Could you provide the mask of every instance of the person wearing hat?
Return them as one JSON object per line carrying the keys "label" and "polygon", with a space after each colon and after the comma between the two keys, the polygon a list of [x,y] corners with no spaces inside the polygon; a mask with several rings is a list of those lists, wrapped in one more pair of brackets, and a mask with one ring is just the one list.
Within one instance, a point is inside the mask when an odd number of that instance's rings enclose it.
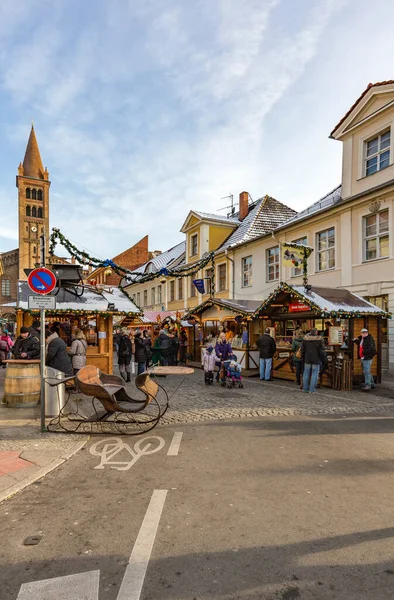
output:
{"label": "person wearing hat", "polygon": [[13,348],[13,354],[15,359],[29,360],[36,359],[40,358],[40,349],[39,340],[34,336],[30,333],[30,329],[26,327],[21,327],[20,334],[17,339]]}
{"label": "person wearing hat", "polygon": [[209,346],[203,356],[202,365],[204,370],[205,382],[206,385],[212,385],[214,380],[214,372],[216,360],[216,356],[214,348],[211,346]]}
{"label": "person wearing hat", "polygon": [[368,329],[364,328],[360,330],[360,335],[352,341],[358,346],[358,357],[362,362],[362,368],[364,376],[364,384],[363,391],[369,391],[376,386],[371,372],[371,366],[373,358],[377,354],[376,349],[375,341],[372,335],[369,334]]}
{"label": "person wearing hat", "polygon": [[46,342],[46,365],[62,372],[67,375],[73,375],[73,369],[71,360],[67,350],[67,346],[64,340],[55,332],[51,330],[45,330]]}
{"label": "person wearing hat", "polygon": [[40,320],[34,320],[31,327],[28,328],[31,335],[39,340],[40,340],[40,333],[41,327]]}

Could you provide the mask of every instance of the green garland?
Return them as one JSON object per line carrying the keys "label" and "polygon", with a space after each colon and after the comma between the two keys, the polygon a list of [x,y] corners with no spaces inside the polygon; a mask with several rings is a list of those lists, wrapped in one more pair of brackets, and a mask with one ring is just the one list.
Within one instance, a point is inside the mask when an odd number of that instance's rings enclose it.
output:
{"label": "green garland", "polygon": [[[192,265],[187,265],[170,269],[164,268],[157,272],[153,273],[142,274],[136,271],[132,271],[115,263],[111,260],[102,260],[95,257],[91,256],[86,252],[80,250],[61,233],[59,229],[53,228],[50,238],[49,251],[50,256],[53,257],[56,245],[60,243],[68,252],[68,253],[80,263],[85,265],[87,264],[95,268],[106,267],[110,268],[118,275],[123,278],[127,275],[135,276],[137,280],[133,283],[142,283],[154,280],[159,277],[169,277],[182,278],[194,275],[203,268],[211,261],[214,274],[214,251],[211,252],[197,262]],[[213,274],[212,283],[214,290],[214,276]]]}
{"label": "green garland", "polygon": [[189,310],[183,317],[184,320],[186,320],[196,314],[196,313],[203,312],[207,309],[213,306],[217,306],[224,309],[236,314],[240,315],[244,317],[253,317],[252,313],[244,311],[238,308],[232,307],[228,305],[216,298],[209,298],[194,308]]}

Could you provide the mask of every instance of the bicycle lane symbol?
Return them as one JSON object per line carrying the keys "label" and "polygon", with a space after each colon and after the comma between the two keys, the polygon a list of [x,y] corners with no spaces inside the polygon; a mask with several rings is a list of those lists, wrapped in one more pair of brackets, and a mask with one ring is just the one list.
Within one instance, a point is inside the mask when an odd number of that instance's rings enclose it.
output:
{"label": "bicycle lane symbol", "polygon": [[149,436],[144,438],[139,439],[132,447],[127,444],[120,438],[107,438],[97,442],[90,447],[90,453],[94,456],[100,456],[100,463],[93,468],[95,469],[103,469],[107,466],[120,471],[124,471],[128,470],[143,456],[153,454],[161,450],[165,444],[165,440],[158,436]]}

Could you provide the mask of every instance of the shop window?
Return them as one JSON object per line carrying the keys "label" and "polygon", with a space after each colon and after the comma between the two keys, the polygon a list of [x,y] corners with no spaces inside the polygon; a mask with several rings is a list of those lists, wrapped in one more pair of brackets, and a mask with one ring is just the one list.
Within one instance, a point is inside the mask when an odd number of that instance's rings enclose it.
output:
{"label": "shop window", "polygon": [[32,199],[36,200],[37,198],[37,193],[36,189],[33,189],[31,193],[32,195]]}
{"label": "shop window", "polygon": [[196,290],[195,286],[193,282],[194,276],[190,276],[190,297],[195,297],[196,295]]}
{"label": "shop window", "polygon": [[37,190],[37,200],[43,201],[42,200],[43,196],[42,195],[42,190],[38,189],[40,190]]}
{"label": "shop window", "polygon": [[182,300],[183,298],[183,279],[184,278],[180,277],[178,279],[178,300]]}
{"label": "shop window", "polygon": [[29,199],[31,198],[31,192],[30,188],[26,188],[26,198]]}
{"label": "shop window", "polygon": [[214,275],[214,268],[210,268],[205,270],[205,285],[206,293],[210,295],[212,294],[212,279]]}
{"label": "shop window", "polygon": [[37,217],[37,211],[36,207],[32,207],[32,217]]}
{"label": "shop window", "polygon": [[[308,245],[308,241],[307,237],[302,237],[291,242],[299,245],[306,246]],[[292,268],[292,277],[296,277],[302,275],[303,275],[303,268],[301,267],[296,267]]]}
{"label": "shop window", "polygon": [[5,297],[9,297],[11,296],[10,289],[10,280],[8,279],[4,279],[3,277],[2,282],[2,296]]}
{"label": "shop window", "polygon": [[380,170],[384,169],[390,165],[390,129],[372,139],[365,142],[365,175],[367,176],[371,175]]}
{"label": "shop window", "polygon": [[222,264],[218,266],[218,292],[226,290],[226,264]]}
{"label": "shop window", "polygon": [[156,301],[155,294],[155,288],[154,286],[151,290],[151,304],[154,305],[155,305]]}
{"label": "shop window", "polygon": [[198,234],[195,234],[191,236],[190,241],[190,256],[196,256],[198,253]]}
{"label": "shop window", "polygon": [[162,303],[162,287],[160,284],[157,288],[157,303],[160,304]]}
{"label": "shop window", "polygon": [[249,256],[242,258],[242,287],[251,287],[252,285],[252,256]]}
{"label": "shop window", "polygon": [[175,280],[171,280],[173,281],[170,281],[170,302],[174,301],[175,299]]}
{"label": "shop window", "polygon": [[31,215],[31,208],[28,204],[26,207],[26,216],[30,217]]}
{"label": "shop window", "polygon": [[148,291],[146,290],[144,290],[144,297],[143,295],[144,301],[144,306],[147,306],[148,304]]}
{"label": "shop window", "polygon": [[385,210],[375,214],[364,217],[364,261],[372,260],[380,258],[385,258],[389,256],[389,210]]}
{"label": "shop window", "polygon": [[279,246],[266,250],[267,277],[267,281],[273,281],[279,279]]}
{"label": "shop window", "polygon": [[40,208],[38,208],[37,213],[37,217],[39,218],[43,218],[43,210],[40,206]]}
{"label": "shop window", "polygon": [[335,228],[330,228],[330,229],[320,232],[316,234],[317,262],[317,271],[322,271],[336,268],[335,267]]}

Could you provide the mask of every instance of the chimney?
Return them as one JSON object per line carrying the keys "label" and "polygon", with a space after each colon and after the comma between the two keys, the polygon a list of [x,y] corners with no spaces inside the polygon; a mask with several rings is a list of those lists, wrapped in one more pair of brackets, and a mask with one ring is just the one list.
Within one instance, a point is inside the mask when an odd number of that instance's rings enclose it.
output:
{"label": "chimney", "polygon": [[248,192],[244,191],[240,193],[239,198],[239,220],[243,222],[244,218],[248,215],[248,204],[249,196]]}

